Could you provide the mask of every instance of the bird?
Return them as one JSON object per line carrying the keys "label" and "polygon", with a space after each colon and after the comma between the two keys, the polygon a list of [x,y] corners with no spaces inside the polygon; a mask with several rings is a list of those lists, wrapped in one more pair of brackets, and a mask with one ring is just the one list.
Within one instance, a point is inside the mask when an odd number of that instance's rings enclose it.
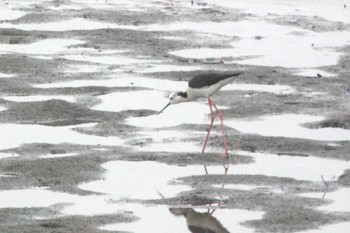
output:
{"label": "bird", "polygon": [[214,101],[211,96],[220,90],[224,86],[232,82],[235,78],[243,73],[243,71],[237,71],[239,72],[225,73],[215,73],[213,72],[201,74],[195,76],[188,82],[188,86],[185,92],[178,91],[176,92],[172,92],[169,96],[169,102],[157,115],[163,112],[168,106],[179,103],[193,101],[199,98],[207,98],[208,102],[210,108],[211,120],[201,153],[204,154],[204,153],[214,121],[216,117],[219,117],[221,122],[221,130],[223,138],[224,148],[224,158],[228,158],[228,153],[226,136],[224,126],[223,118],[223,114],[222,110],[218,109]]}
{"label": "bird", "polygon": [[186,219],[187,226],[190,231],[194,233],[230,233],[220,222],[220,221],[213,216],[213,210],[211,214],[208,209],[208,213],[203,213],[195,211],[193,208],[170,208],[169,211],[175,216],[184,216]]}

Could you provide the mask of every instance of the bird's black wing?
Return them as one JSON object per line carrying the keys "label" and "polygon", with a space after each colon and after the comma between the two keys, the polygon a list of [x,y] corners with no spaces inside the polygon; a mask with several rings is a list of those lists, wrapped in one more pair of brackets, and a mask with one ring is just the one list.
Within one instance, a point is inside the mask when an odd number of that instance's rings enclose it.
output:
{"label": "bird's black wing", "polygon": [[244,72],[236,72],[234,73],[211,73],[201,74],[194,77],[189,81],[188,86],[191,88],[200,88],[210,86],[222,80],[233,77],[233,76],[237,76],[243,73]]}

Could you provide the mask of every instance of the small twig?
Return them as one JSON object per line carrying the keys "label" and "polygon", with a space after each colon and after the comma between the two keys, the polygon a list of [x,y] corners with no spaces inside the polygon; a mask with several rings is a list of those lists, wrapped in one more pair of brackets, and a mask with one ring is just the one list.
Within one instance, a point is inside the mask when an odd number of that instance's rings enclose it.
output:
{"label": "small twig", "polygon": [[165,197],[161,194],[159,190],[157,191],[158,195],[160,195],[162,199],[165,199]]}
{"label": "small twig", "polygon": [[[211,215],[212,216],[217,209],[212,209],[209,213],[209,215]],[[208,210],[209,212],[209,209]]]}
{"label": "small twig", "polygon": [[323,200],[328,192],[328,190],[326,190],[323,195],[322,198]]}
{"label": "small twig", "polygon": [[208,175],[209,174],[207,168],[207,166],[205,164],[204,167],[206,175]]}
{"label": "small twig", "polygon": [[322,180],[328,189],[329,185],[324,179],[323,175],[321,175]]}
{"label": "small twig", "polygon": [[323,175],[321,175],[321,178],[326,187],[326,191],[324,193],[322,197],[323,200],[328,192],[329,185],[324,179]]}
{"label": "small twig", "polygon": [[229,163],[228,165],[223,165],[224,169],[224,173],[226,176],[230,167]]}

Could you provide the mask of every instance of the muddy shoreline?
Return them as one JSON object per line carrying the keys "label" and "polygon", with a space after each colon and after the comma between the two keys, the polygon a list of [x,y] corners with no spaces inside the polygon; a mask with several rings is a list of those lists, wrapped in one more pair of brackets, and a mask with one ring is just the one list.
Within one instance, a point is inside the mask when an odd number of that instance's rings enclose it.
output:
{"label": "muddy shoreline", "polygon": [[[350,53],[349,46],[340,47],[342,54],[337,64],[318,68],[337,75],[331,78],[317,73],[310,76],[295,75],[297,69],[271,66],[258,66],[231,63],[231,57],[200,59],[185,58],[169,54],[169,51],[194,48],[228,48],[236,38],[227,36],[212,36],[208,34],[181,30],[146,30],[148,25],[206,21],[219,22],[249,20],[254,15],[234,9],[209,4],[204,8],[190,8],[166,1],[161,1],[162,10],[142,7],[137,11],[114,8],[108,10],[94,9],[90,7],[63,11],[52,10],[53,3],[42,2],[30,7],[18,8],[28,14],[15,20],[2,20],[0,26],[0,43],[8,45],[23,46],[46,39],[79,39],[86,43],[69,46],[69,49],[89,49],[78,59],[70,59],[63,54],[43,54],[37,56],[52,56],[48,59],[33,56],[30,52],[0,53],[0,73],[15,74],[10,78],[0,78],[0,104],[5,110],[0,111],[0,124],[37,125],[45,127],[72,127],[73,132],[106,138],[116,136],[126,141],[124,146],[102,145],[97,141],[93,146],[73,142],[54,143],[34,142],[0,150],[5,157],[0,159],[0,191],[29,189],[34,187],[81,196],[103,195],[100,193],[79,188],[81,184],[104,179],[106,171],[101,165],[112,161],[157,162],[168,166],[189,167],[199,167],[208,166],[209,174],[202,173],[176,178],[181,184],[189,186],[192,190],[181,192],[173,197],[161,197],[147,200],[129,199],[126,203],[138,203],[169,208],[180,206],[223,209],[239,209],[264,212],[262,219],[245,221],[241,224],[258,232],[290,232],[303,231],[334,223],[350,221],[350,212],[322,211],[317,208],[333,202],[327,198],[327,194],[350,186],[350,167],[337,179],[323,181],[320,176],[317,182],[290,178],[255,174],[236,174],[210,174],[211,166],[229,165],[231,172],[242,165],[254,164],[254,158],[242,152],[263,153],[289,157],[332,159],[344,162],[349,161],[350,140],[334,141],[321,141],[289,137],[264,136],[257,134],[243,133],[231,127],[227,127],[228,143],[231,150],[229,159],[222,159],[221,154],[222,143],[220,134],[213,135],[208,146],[211,150],[204,155],[192,152],[169,152],[165,151],[155,152],[143,150],[157,141],[150,136],[141,137],[140,132],[146,131],[157,133],[159,128],[144,128],[129,125],[125,120],[132,117],[146,117],[154,115],[157,111],[149,109],[125,110],[116,112],[94,110],[93,107],[101,103],[100,95],[152,89],[132,84],[128,87],[106,86],[89,86],[41,88],[36,85],[81,80],[98,80],[117,79],[126,76],[140,76],[152,79],[180,81],[187,81],[196,74],[212,71],[242,70],[246,72],[234,81],[239,84],[287,85],[294,90],[289,93],[279,93],[225,90],[214,96],[219,106],[230,106],[224,110],[226,119],[235,120],[247,119],[254,120],[266,115],[290,114],[321,115],[323,120],[302,125],[309,129],[336,128],[350,130]],[[138,216],[127,209],[115,213],[89,216],[81,215],[62,215],[61,211],[70,204],[60,203],[45,207],[11,208],[0,208],[0,231],[8,233],[29,232],[107,232],[98,228],[109,224],[133,222],[138,220]],[[295,27],[316,32],[350,31],[350,24],[330,21],[320,17],[304,17],[296,15],[283,15],[269,20],[274,24]],[[1,28],[8,23],[15,25],[63,21],[78,18],[107,23],[105,29],[55,31]],[[74,72],[75,66],[96,66],[87,57],[101,53],[104,57],[109,50],[124,50],[123,55],[127,58],[138,58],[142,62],[131,65],[98,64],[95,72]],[[158,60],[171,65],[200,67],[201,70],[145,73],[137,72],[155,64]],[[12,101],[5,98],[10,97],[36,96],[54,95],[73,96],[77,99],[73,102],[57,99],[30,102]],[[207,124],[184,124],[176,126],[161,128],[173,132],[181,131],[190,135],[193,131],[205,132]],[[166,139],[202,147],[203,133],[187,138]],[[258,187],[250,190],[242,190],[229,186],[239,184],[250,185]],[[131,29],[109,28],[113,23],[135,27]],[[302,197],[302,193],[325,193],[316,198]],[[59,5],[69,5],[69,1],[54,1]],[[163,37],[175,37],[188,39],[163,39]],[[96,124],[90,127],[80,126],[91,123]],[[215,126],[213,131],[219,132],[219,126]],[[263,39],[257,33],[256,40]],[[6,137],[6,133],[1,132],[1,137]],[[124,70],[120,74],[115,70]]]}

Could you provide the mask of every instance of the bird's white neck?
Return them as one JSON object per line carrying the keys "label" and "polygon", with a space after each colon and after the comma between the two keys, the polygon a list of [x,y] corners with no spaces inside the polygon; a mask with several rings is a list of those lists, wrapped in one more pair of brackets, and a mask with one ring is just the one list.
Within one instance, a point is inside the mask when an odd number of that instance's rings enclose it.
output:
{"label": "bird's white neck", "polygon": [[185,92],[186,94],[184,98],[184,102],[194,101],[192,100],[196,99],[194,95],[192,95],[192,93],[187,91]]}

